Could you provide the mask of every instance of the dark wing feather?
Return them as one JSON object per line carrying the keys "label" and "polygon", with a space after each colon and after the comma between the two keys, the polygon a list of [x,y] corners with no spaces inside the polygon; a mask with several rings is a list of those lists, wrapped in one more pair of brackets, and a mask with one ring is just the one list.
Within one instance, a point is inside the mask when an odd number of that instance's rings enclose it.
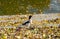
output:
{"label": "dark wing feather", "polygon": [[22,24],[23,25],[27,25],[25,24],[30,23],[30,21],[27,21]]}

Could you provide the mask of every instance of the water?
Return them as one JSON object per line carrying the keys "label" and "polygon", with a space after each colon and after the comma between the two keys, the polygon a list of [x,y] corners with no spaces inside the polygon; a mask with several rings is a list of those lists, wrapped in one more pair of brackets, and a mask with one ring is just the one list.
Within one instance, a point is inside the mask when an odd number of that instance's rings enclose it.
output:
{"label": "water", "polygon": [[58,0],[51,0],[51,2],[49,6],[49,9],[47,9],[43,12],[46,13],[60,13],[60,1]]}

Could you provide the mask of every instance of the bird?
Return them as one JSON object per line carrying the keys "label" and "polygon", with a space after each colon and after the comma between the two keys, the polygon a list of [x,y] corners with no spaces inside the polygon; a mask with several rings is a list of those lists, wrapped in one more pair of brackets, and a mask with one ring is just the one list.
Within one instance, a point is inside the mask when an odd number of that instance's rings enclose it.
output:
{"label": "bird", "polygon": [[32,18],[31,20],[32,16],[33,15],[30,15],[27,21],[21,24],[24,25],[30,26],[32,23]]}
{"label": "bird", "polygon": [[27,21],[22,23],[22,25],[19,25],[16,30],[16,31],[20,31],[21,28],[25,26],[27,26],[28,29],[32,23],[31,17],[33,16],[31,15],[30,15]]}

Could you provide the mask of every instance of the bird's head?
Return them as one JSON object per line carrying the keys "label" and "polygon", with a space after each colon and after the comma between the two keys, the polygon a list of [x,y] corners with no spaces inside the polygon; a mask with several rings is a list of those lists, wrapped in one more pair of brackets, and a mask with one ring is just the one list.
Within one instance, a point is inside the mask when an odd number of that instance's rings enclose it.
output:
{"label": "bird's head", "polygon": [[32,15],[31,16],[30,14],[29,19],[31,19]]}

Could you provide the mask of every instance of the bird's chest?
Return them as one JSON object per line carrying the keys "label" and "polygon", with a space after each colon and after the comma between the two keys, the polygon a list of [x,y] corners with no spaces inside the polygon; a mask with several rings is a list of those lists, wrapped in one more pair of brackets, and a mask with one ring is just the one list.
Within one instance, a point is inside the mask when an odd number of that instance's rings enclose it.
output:
{"label": "bird's chest", "polygon": [[30,20],[30,24],[32,24],[32,20]]}

